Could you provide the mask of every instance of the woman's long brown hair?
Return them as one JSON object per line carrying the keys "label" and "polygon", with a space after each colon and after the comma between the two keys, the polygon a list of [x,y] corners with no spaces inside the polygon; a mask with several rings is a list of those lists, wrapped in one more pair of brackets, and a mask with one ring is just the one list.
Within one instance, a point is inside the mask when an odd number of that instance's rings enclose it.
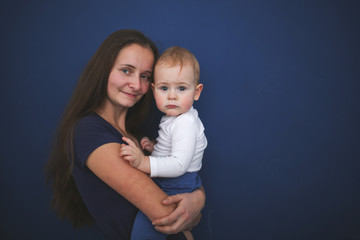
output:
{"label": "woman's long brown hair", "polygon": [[[45,170],[48,183],[52,186],[53,190],[52,202],[51,206],[59,217],[70,221],[75,228],[92,223],[93,220],[80,196],[72,176],[73,158],[73,130],[78,120],[84,116],[94,112],[103,104],[107,95],[107,90],[108,78],[117,56],[122,49],[131,44],[138,44],[152,50],[155,61],[158,57],[158,50],[154,43],[141,32],[134,30],[121,30],[111,34],[100,46],[87,65],[79,79],[73,94],[66,107],[59,125],[56,131],[49,160]],[[138,138],[137,130],[147,114],[152,98],[152,92],[148,91],[137,104],[128,110],[126,122],[126,130]]]}

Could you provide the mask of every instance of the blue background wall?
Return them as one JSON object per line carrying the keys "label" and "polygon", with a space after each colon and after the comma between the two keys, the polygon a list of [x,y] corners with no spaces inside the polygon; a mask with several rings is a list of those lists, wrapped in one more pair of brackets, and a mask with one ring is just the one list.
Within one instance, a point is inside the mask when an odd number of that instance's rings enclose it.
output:
{"label": "blue background wall", "polygon": [[111,33],[122,28],[138,28],[155,41],[161,50],[173,45],[189,48],[197,57],[201,66],[201,79],[205,86],[201,99],[196,104],[204,122],[209,143],[204,160],[204,166],[201,173],[207,193],[207,202],[201,223],[193,231],[197,239],[360,239],[360,163],[359,94],[360,90],[359,1],[268,1],[264,0],[178,1],[124,1],[94,0],[66,1],[15,0],[2,3],[0,8],[1,92],[0,96],[1,112],[0,221],[1,239],[103,239],[96,227],[74,231],[68,222],[60,220],[49,211],[50,189],[45,185],[43,170],[49,152],[50,140],[62,112],[80,73],[101,42]]}

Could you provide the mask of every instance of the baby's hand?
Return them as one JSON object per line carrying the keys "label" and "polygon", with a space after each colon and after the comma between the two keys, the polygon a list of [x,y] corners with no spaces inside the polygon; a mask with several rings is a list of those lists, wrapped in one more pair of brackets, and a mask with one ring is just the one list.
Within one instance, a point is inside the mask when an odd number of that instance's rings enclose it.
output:
{"label": "baby's hand", "polygon": [[120,156],[123,157],[124,160],[129,161],[129,162],[133,167],[138,168],[142,162],[144,157],[144,155],[142,151],[137,146],[133,141],[128,138],[124,137],[122,138],[127,144],[128,142],[128,145],[124,144],[121,145]]}
{"label": "baby's hand", "polygon": [[140,144],[143,150],[145,150],[149,152],[149,153],[153,153],[152,152],[154,149],[154,142],[152,141],[147,137],[143,137],[140,142]]}

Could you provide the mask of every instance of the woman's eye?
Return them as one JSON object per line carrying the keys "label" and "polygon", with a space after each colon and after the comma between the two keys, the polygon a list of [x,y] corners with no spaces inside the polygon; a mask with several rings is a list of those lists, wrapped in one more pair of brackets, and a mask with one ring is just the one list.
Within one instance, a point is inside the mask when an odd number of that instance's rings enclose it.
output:
{"label": "woman's eye", "polygon": [[149,81],[151,80],[151,76],[146,75],[142,75],[141,78],[146,80]]}
{"label": "woman's eye", "polygon": [[130,75],[130,70],[128,69],[121,69],[122,72],[128,75],[129,73]]}

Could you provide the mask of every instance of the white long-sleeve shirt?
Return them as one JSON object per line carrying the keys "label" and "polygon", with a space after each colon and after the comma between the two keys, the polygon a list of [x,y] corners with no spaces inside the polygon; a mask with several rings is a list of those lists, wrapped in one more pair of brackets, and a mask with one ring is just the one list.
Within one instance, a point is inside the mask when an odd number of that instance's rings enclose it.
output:
{"label": "white long-sleeve shirt", "polygon": [[192,107],[189,111],[176,117],[168,117],[166,116],[162,117],[159,127],[157,142],[154,147],[154,150],[150,157],[151,177],[177,177],[182,175],[187,172],[193,172],[201,170],[203,153],[207,145],[207,140],[204,131],[204,127],[198,116],[198,112]]}

